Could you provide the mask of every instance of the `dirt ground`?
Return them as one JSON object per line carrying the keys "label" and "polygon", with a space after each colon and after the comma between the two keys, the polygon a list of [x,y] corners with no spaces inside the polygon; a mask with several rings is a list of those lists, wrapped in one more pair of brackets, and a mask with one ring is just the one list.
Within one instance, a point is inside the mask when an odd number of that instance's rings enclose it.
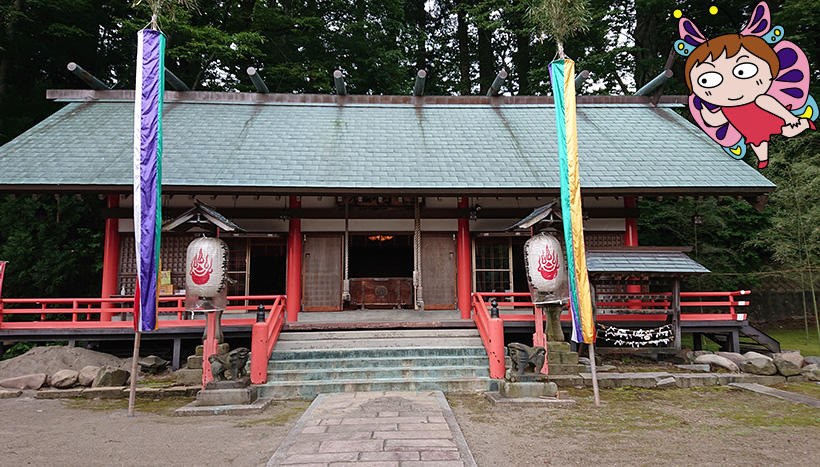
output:
{"label": "dirt ground", "polygon": [[87,465],[91,466],[172,465],[220,466],[229,465],[265,465],[289,430],[307,406],[307,402],[297,401],[272,404],[263,414],[251,416],[174,417],[170,415],[174,409],[188,403],[192,399],[172,399],[155,402],[138,401],[136,417],[127,418],[127,400],[42,400],[22,398],[0,400],[0,465]]}
{"label": "dirt ground", "polygon": [[[589,390],[574,390],[564,394],[580,401],[577,408],[535,409],[494,407],[481,396],[448,396],[451,406],[479,466],[580,465],[719,465],[812,465],[820,446],[820,410],[732,388],[719,387],[688,390],[650,390],[632,389],[602,390],[604,408],[594,408]],[[302,400],[276,403],[258,416],[173,417],[171,413],[191,399],[138,401],[136,418],[126,418],[126,400],[39,400],[24,397],[0,400],[0,465],[264,465],[309,403]],[[806,383],[779,387],[820,397],[820,387]]]}
{"label": "dirt ground", "polygon": [[[558,408],[550,409],[503,408],[493,406],[481,396],[447,396],[478,465],[482,466],[579,465],[814,465],[820,445],[820,410],[734,388],[718,387],[706,389],[678,390],[648,390],[634,389],[602,390],[602,397],[607,406],[594,408],[589,390],[574,390],[566,394],[580,402],[575,409]],[[820,397],[809,382],[792,389]]]}

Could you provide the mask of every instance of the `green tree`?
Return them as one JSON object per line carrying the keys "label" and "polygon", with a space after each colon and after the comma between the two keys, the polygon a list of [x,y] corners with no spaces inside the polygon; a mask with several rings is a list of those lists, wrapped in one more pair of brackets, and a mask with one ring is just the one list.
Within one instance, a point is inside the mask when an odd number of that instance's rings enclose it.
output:
{"label": "green tree", "polygon": [[104,219],[100,216],[105,203],[95,197],[56,196],[51,195],[38,197],[2,195],[0,201],[0,259],[8,262],[3,288],[3,295],[9,297],[80,297],[99,296],[101,280]]}

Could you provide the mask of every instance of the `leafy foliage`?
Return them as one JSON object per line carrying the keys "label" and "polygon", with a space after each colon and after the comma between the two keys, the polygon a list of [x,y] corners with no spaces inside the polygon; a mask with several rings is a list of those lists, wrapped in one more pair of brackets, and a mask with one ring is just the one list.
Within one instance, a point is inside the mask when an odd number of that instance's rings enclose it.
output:
{"label": "leafy foliage", "polygon": [[555,40],[561,49],[563,49],[563,43],[578,33],[588,30],[588,24],[591,18],[588,11],[588,0],[536,0],[528,7],[528,19],[540,30],[545,32]]}
{"label": "leafy foliage", "polygon": [[65,196],[58,197],[48,196],[38,197],[1,195],[0,202],[0,258],[8,262],[3,287],[3,295],[14,297],[60,296],[65,297],[81,297],[98,295],[101,281],[104,221],[100,215],[104,204],[96,198]]}

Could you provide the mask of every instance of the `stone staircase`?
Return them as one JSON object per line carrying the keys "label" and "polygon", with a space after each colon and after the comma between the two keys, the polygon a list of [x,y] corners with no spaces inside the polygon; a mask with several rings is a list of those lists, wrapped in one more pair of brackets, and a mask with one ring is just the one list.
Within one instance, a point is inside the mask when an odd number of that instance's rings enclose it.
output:
{"label": "stone staircase", "polygon": [[280,399],[295,398],[311,399],[321,392],[440,390],[451,393],[473,393],[489,390],[490,384],[487,353],[476,329],[409,329],[397,330],[282,332],[269,361],[267,383],[259,386],[259,397]]}

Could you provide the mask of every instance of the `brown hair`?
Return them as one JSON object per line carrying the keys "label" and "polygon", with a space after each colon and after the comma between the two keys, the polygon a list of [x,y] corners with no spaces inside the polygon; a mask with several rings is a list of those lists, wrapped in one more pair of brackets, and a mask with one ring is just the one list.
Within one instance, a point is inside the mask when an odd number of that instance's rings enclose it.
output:
{"label": "brown hair", "polygon": [[725,52],[727,58],[735,56],[742,47],[754,55],[766,61],[769,65],[773,78],[777,76],[780,66],[777,55],[768,43],[761,38],[756,36],[735,34],[726,34],[707,41],[696,48],[687,59],[685,66],[685,77],[688,88],[692,92],[692,85],[690,76],[691,68],[705,61],[709,56],[713,60],[719,57]]}

